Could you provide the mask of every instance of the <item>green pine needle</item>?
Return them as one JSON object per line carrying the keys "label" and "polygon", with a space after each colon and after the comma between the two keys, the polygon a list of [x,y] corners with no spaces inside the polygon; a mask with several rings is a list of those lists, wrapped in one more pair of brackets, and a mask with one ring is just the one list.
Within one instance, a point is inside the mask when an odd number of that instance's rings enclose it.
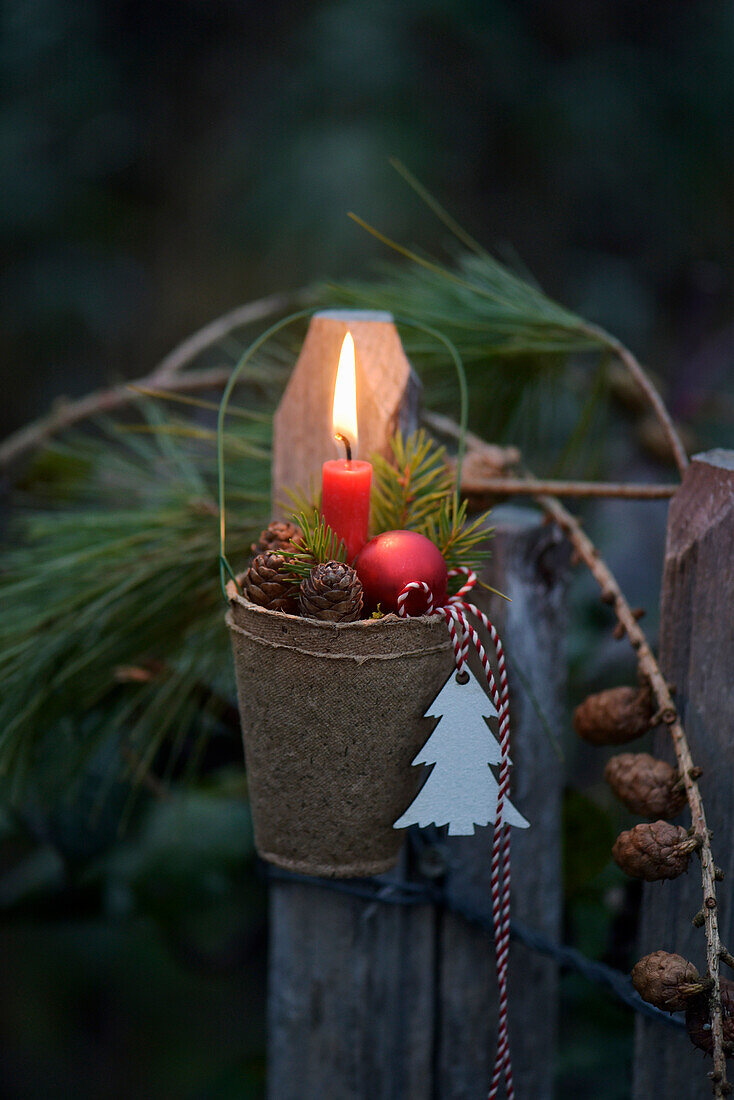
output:
{"label": "green pine needle", "polygon": [[325,521],[316,508],[310,516],[304,512],[293,517],[294,521],[300,529],[301,533],[297,550],[280,550],[288,570],[294,574],[294,580],[299,580],[307,576],[316,564],[332,561],[345,562],[347,556],[345,544]]}
{"label": "green pine needle", "polygon": [[[71,716],[78,716],[78,751],[92,752],[100,736],[119,735],[138,761],[140,774],[162,753],[169,756],[207,723],[213,730],[224,699],[233,697],[231,658],[216,575],[218,555],[215,452],[210,440],[169,435],[164,417],[154,405],[146,408],[148,435],[122,433],[108,421],[99,423],[97,436],[78,434],[48,448],[37,471],[25,475],[42,507],[19,515],[20,547],[5,551],[0,586],[0,681],[0,774],[10,777],[18,794],[35,766],[46,733]],[[245,565],[252,540],[269,520],[269,464],[256,445],[244,451],[239,444],[259,440],[261,424],[246,422],[231,433],[233,498],[243,502],[233,507],[228,530],[232,560]],[[151,660],[165,671],[145,681],[120,681],[117,669],[147,666]],[[84,724],[82,716],[100,708],[108,714],[108,723]]]}
{"label": "green pine needle", "polygon": [[[409,325],[416,322],[441,332],[456,347],[466,369],[470,400],[469,425],[484,438],[518,445],[530,463],[550,472],[556,462],[562,462],[565,443],[577,427],[575,449],[580,473],[588,473],[590,455],[599,458],[599,441],[587,412],[591,376],[600,357],[614,350],[614,338],[549,297],[530,276],[499,261],[472,238],[404,166],[394,160],[393,166],[431,213],[438,217],[465,251],[443,262],[405,247],[355,215],[353,221],[409,264],[381,264],[377,280],[324,286],[318,294],[324,305],[386,310],[395,316],[407,353],[421,373],[428,406],[439,411],[459,407],[455,381],[447,367],[445,352],[436,342]],[[582,370],[568,370],[569,356],[579,356]]]}
{"label": "green pine needle", "polygon": [[410,529],[419,530],[439,506],[444,497],[452,491],[452,479],[447,467],[445,449],[437,445],[423,429],[405,439],[399,430],[391,441],[392,462],[378,454],[372,455],[373,473],[371,530],[376,534],[391,530]]}
{"label": "green pine needle", "polygon": [[453,492],[442,501],[437,514],[429,516],[421,530],[440,549],[449,569],[462,566],[477,570],[492,554],[484,544],[491,535],[493,529],[488,526],[490,510],[470,520],[467,519],[467,502],[463,501],[457,506]]}
{"label": "green pine needle", "polygon": [[469,521],[467,517],[467,502],[457,503],[452,477],[446,463],[446,452],[422,429],[405,438],[399,430],[391,441],[393,462],[374,454],[371,459],[374,468],[372,498],[372,530],[374,535],[391,530],[414,530],[424,535],[438,546],[449,567],[465,566],[475,569],[491,555],[483,544],[490,537],[492,529],[488,527],[489,511]]}
{"label": "green pine needle", "polygon": [[290,510],[294,517],[298,517],[302,513],[309,515],[314,511],[321,512],[321,485],[317,489],[312,485],[311,491],[307,492],[300,488],[293,489],[289,488],[284,488],[287,498],[287,502],[290,506]]}

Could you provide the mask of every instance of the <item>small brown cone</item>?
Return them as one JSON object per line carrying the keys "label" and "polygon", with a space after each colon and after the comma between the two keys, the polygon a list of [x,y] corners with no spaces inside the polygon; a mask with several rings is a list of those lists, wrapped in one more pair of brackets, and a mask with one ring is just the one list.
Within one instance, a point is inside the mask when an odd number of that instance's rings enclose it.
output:
{"label": "small brown cone", "polygon": [[624,805],[634,813],[643,816],[668,819],[677,815],[687,802],[685,789],[679,782],[678,772],[669,764],[646,753],[625,753],[611,757],[605,768],[605,778],[612,790]]}
{"label": "small brown cone", "polygon": [[248,600],[260,606],[273,610],[294,614],[298,614],[297,599],[298,587],[293,578],[293,574],[286,569],[284,559],[281,554],[273,551],[265,551],[254,558],[242,580],[243,593]]}
{"label": "small brown cone", "polygon": [[643,735],[649,729],[653,711],[651,694],[648,688],[617,687],[590,696],[575,709],[573,719],[574,729],[581,738],[594,745],[614,745],[623,744]]}
{"label": "small brown cone", "polygon": [[700,980],[698,972],[694,965],[679,955],[660,950],[646,956],[639,960],[632,969],[631,976],[633,986],[644,1000],[667,1012],[683,1011],[692,997],[706,991],[708,983]]}
{"label": "small brown cone", "polygon": [[[702,994],[691,999],[686,1006],[686,1026],[689,1037],[694,1044],[708,1054],[712,1054],[713,1050],[709,996]],[[734,1054],[734,981],[720,977],[720,992],[723,1022],[723,1033],[725,1054],[728,1059]]]}
{"label": "small brown cone", "polygon": [[254,555],[270,550],[277,552],[290,547],[294,539],[298,538],[301,533],[298,527],[288,521],[273,521],[262,532],[258,541],[252,544],[252,551]]}
{"label": "small brown cone", "polygon": [[299,607],[301,615],[306,617],[337,622],[350,622],[362,618],[363,598],[363,589],[355,570],[344,562],[330,561],[315,566],[301,584],[299,594]]}
{"label": "small brown cone", "polygon": [[676,878],[687,869],[691,853],[699,845],[695,839],[689,837],[685,829],[665,821],[656,821],[651,823],[643,823],[621,833],[614,844],[612,851],[613,858],[623,871],[631,877],[652,881]]}

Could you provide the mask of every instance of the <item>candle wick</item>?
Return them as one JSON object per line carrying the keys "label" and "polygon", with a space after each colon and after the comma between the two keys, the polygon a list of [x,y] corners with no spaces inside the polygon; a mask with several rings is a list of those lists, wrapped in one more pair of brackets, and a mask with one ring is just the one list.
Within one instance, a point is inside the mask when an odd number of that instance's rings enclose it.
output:
{"label": "candle wick", "polygon": [[346,454],[346,461],[351,463],[352,457],[351,445],[348,438],[344,435],[340,433],[335,433],[335,437],[337,441],[341,442],[344,446]]}

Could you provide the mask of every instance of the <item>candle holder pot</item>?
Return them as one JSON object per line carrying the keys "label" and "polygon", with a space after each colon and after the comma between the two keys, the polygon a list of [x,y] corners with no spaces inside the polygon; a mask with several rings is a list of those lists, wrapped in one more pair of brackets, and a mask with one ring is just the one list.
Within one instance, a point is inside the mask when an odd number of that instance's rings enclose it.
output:
{"label": "candle holder pot", "polygon": [[336,623],[307,619],[265,609],[248,602],[231,582],[227,588],[229,608],[226,618],[232,640],[256,848],[261,857],[287,870],[328,877],[359,877],[383,873],[396,863],[405,833],[392,826],[414,799],[422,782],[421,769],[411,768],[411,761],[427,740],[436,722],[422,717],[453,668],[453,652],[443,619],[424,617],[402,619],[392,614],[381,619]]}

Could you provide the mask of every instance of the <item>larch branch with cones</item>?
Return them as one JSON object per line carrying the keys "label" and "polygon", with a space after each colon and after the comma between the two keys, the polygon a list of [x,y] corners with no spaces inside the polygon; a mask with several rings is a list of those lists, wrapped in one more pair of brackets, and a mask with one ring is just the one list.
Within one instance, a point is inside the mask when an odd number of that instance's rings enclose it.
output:
{"label": "larch branch with cones", "polygon": [[[721,989],[720,964],[722,960],[734,963],[734,959],[721,942],[718,923],[716,882],[720,875],[713,858],[710,833],[707,825],[703,801],[697,781],[700,774],[694,763],[687,737],[673,700],[670,688],[639,624],[640,615],[634,611],[625,598],[617,581],[596,547],[582,529],[578,520],[553,496],[543,494],[535,498],[546,515],[559,526],[573,547],[577,560],[585,564],[599,585],[603,602],[610,606],[616,616],[621,635],[627,637],[636,654],[639,673],[654,702],[654,711],[645,728],[663,722],[669,731],[678,764],[678,769],[692,818],[691,848],[697,848],[700,860],[703,898],[702,922],[705,932],[708,973],[712,983],[707,1003],[713,1066],[711,1077],[714,1098],[721,1100],[732,1093],[726,1071],[727,1049],[725,1039]],[[441,431],[455,437],[459,435],[458,425],[442,417]],[[481,452],[485,443],[470,432],[467,438],[468,449]],[[643,709],[640,696],[626,700],[636,709]],[[686,844],[685,831],[680,846]],[[624,735],[619,743],[631,738]]]}

